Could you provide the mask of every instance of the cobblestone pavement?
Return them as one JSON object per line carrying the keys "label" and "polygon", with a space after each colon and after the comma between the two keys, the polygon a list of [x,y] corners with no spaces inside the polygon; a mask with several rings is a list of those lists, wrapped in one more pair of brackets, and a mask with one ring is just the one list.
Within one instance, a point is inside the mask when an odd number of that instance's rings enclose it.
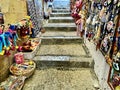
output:
{"label": "cobblestone pavement", "polygon": [[36,70],[33,76],[28,79],[25,84],[23,90],[95,90],[93,86],[95,82],[93,77],[91,73],[91,69],[80,68],[66,69],[67,70],[61,69],[50,68],[48,69],[40,70]]}

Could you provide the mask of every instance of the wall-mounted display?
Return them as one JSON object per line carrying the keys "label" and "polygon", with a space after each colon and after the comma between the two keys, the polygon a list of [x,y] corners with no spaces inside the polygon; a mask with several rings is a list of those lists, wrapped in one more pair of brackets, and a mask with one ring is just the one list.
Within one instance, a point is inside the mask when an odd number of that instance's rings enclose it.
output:
{"label": "wall-mounted display", "polygon": [[[74,5],[73,6],[71,11],[71,15],[74,19],[77,27],[77,36],[83,37],[83,36],[90,41],[93,41],[96,46],[96,50],[100,50],[101,52],[105,57],[106,62],[110,65],[111,69],[110,68],[110,73],[108,79],[108,83],[110,86],[112,90],[120,90],[120,1],[118,0],[83,0],[85,1],[80,0],[76,0]],[[82,34],[84,35],[81,35],[81,33],[83,31],[84,31]],[[85,21],[87,22],[84,22]]]}

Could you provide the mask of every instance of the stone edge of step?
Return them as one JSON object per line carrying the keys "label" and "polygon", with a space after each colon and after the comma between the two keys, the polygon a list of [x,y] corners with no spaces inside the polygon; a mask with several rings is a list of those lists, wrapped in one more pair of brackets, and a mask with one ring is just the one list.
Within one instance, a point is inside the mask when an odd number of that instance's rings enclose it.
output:
{"label": "stone edge of step", "polygon": [[82,46],[87,56],[88,57],[92,57],[92,55],[91,55],[89,50],[85,44],[84,42],[82,45]]}
{"label": "stone edge of step", "polygon": [[[94,64],[93,62],[95,61],[92,58],[82,58],[81,60],[80,59],[79,60],[77,60],[79,58],[77,57],[77,59],[76,60],[72,60],[75,59],[75,57],[74,58],[70,58],[69,60],[65,60],[63,61],[63,60],[60,61],[60,60],[58,61],[58,60],[53,60],[51,61],[51,60],[39,60],[39,59],[36,59],[35,58],[33,59],[37,63],[37,68],[39,69],[39,68],[42,68],[40,67],[41,63],[42,65],[47,66],[47,64],[51,64],[50,67],[56,67],[56,65],[58,65],[57,67],[62,67],[63,66],[63,67],[67,67],[68,66],[68,68],[73,68],[74,67],[74,68],[81,68],[81,67],[84,67],[84,68],[93,68],[94,65],[93,64]],[[38,57],[40,57],[39,55]],[[59,65],[60,64],[60,65]],[[54,66],[55,65],[55,66]]]}
{"label": "stone edge of step", "polygon": [[70,15],[72,13],[66,13],[62,12],[64,13],[51,13],[51,15],[59,15],[57,16],[64,15]]}
{"label": "stone edge of step", "polygon": [[75,20],[71,17],[50,17],[50,20]]}
{"label": "stone edge of step", "polygon": [[44,25],[45,28],[50,27],[56,27],[54,28],[58,27],[56,28],[62,27],[66,28],[71,27],[76,27],[75,23],[48,23]]}
{"label": "stone edge of step", "polygon": [[38,38],[43,39],[80,39],[80,40],[84,38],[77,36],[42,36]]}
{"label": "stone edge of step", "polygon": [[[71,62],[91,62],[89,63],[93,62],[93,60],[90,56],[89,58],[84,56],[85,57],[81,57],[75,56],[77,57],[73,56],[75,57],[69,56],[65,56],[69,58],[66,58],[66,60],[58,59],[54,60],[56,59],[52,60],[51,58],[51,60],[49,59],[47,60],[46,58],[51,57],[60,57],[58,56],[54,56],[50,55],[48,56],[40,55],[36,55],[33,59],[33,60],[38,61],[61,61],[62,62],[66,61]],[[45,57],[44,59],[40,60],[41,57]],[[62,57],[62,56],[61,55],[61,57]],[[64,56],[63,55],[63,57],[64,57]]]}

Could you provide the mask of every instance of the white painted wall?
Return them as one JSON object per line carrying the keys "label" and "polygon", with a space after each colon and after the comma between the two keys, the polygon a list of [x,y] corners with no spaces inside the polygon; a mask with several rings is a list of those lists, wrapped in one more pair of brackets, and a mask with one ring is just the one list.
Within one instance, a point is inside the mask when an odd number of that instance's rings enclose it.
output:
{"label": "white painted wall", "polygon": [[98,50],[96,52],[96,47],[93,42],[89,42],[88,40],[85,40],[85,43],[89,50],[91,54],[93,59],[94,59],[95,65],[94,66],[94,70],[98,78],[101,90],[111,90],[107,82],[108,77],[109,73],[110,66],[107,64],[105,59],[101,52]]}

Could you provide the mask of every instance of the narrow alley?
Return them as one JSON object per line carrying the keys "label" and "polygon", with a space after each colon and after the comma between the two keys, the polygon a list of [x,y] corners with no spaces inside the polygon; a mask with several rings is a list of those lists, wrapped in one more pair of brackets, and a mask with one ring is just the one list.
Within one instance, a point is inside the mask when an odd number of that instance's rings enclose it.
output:
{"label": "narrow alley", "polygon": [[0,90],[120,90],[120,0],[0,0]]}
{"label": "narrow alley", "polygon": [[[36,56],[34,58],[37,64],[37,69],[35,73],[32,77],[32,78],[28,80],[23,89],[26,90],[95,90],[94,85],[98,83],[96,78],[92,69],[93,64],[93,60],[88,54],[85,50],[83,46],[83,38],[76,36],[76,31],[75,33],[76,27],[74,21],[70,15],[70,14],[69,10],[63,9],[55,9],[51,15],[51,16],[47,23],[44,25],[46,32],[41,35],[40,38],[42,39],[40,48],[39,49],[37,52]],[[39,81],[38,79],[39,77]],[[32,89],[31,87],[32,85]]]}

